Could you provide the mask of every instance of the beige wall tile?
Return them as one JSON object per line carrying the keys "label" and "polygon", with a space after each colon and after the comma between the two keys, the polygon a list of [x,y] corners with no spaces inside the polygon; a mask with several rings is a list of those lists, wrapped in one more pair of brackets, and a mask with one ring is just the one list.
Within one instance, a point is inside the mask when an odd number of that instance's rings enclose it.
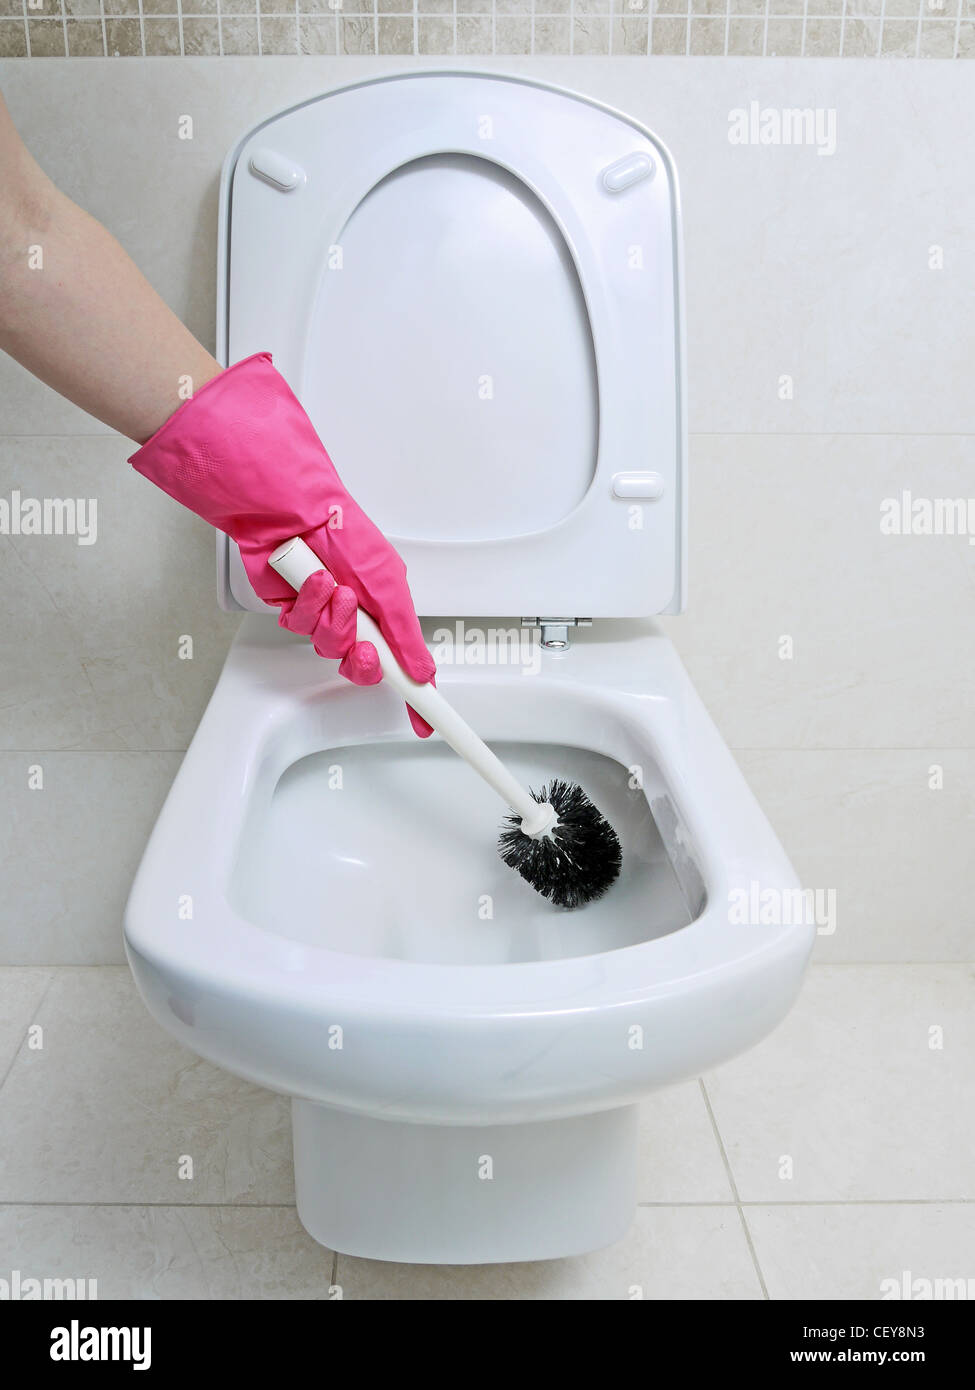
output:
{"label": "beige wall tile", "polygon": [[956,33],[956,24],[954,20],[926,20],[922,23],[919,56],[923,58],[951,58],[954,53]]}
{"label": "beige wall tile", "polygon": [[557,17],[544,17],[536,16],[534,26],[534,54],[568,54],[570,50],[570,25],[568,19]]}
{"label": "beige wall tile", "polygon": [[790,18],[770,18],[767,25],[766,46],[766,55],[779,57],[790,56],[798,56],[802,50],[803,25],[801,20]]}
{"label": "beige wall tile", "polygon": [[874,18],[857,18],[847,16],[844,26],[842,56],[853,57],[875,57],[879,51],[880,21]]}
{"label": "beige wall tile", "polygon": [[918,24],[916,18],[912,20],[884,19],[881,38],[881,54],[885,57],[914,57],[918,39]]}
{"label": "beige wall tile", "polygon": [[687,46],[688,23],[685,18],[654,18],[651,35],[651,49],[654,54],[685,54]]}
{"label": "beige wall tile", "polygon": [[299,18],[299,37],[301,54],[334,54],[337,49],[337,30],[336,19],[329,17],[308,17],[302,14]]}
{"label": "beige wall tile", "polygon": [[296,54],[298,50],[297,29],[297,18],[291,15],[281,16],[262,15],[260,22],[262,49],[263,54]]}
{"label": "beige wall tile", "polygon": [[179,20],[170,18],[150,18],[143,20],[145,49],[147,56],[178,56],[180,52],[180,37]]}
{"label": "beige wall tile", "polygon": [[376,52],[376,20],[372,17],[359,16],[351,18],[342,17],[339,21],[339,38],[340,52],[353,55],[368,55]]}
{"label": "beige wall tile", "polygon": [[490,54],[493,50],[493,22],[491,16],[458,16],[456,23],[456,50],[458,54]]}
{"label": "beige wall tile", "polygon": [[532,26],[530,20],[511,17],[499,16],[496,22],[495,41],[495,51],[499,54],[530,54],[532,45]]}
{"label": "beige wall tile", "polygon": [[644,55],[648,53],[649,41],[649,19],[624,10],[621,16],[614,18],[611,34],[611,53],[621,55]]}
{"label": "beige wall tile", "polygon": [[[238,619],[220,612],[215,603],[213,534],[210,528],[134,472],[125,461],[133,446],[118,437],[97,438],[0,439],[0,496],[94,499],[97,509],[93,544],[79,545],[75,535],[10,536],[0,548],[0,586],[7,615],[0,631],[0,661],[3,671],[0,707],[0,749],[126,748],[179,750],[187,747],[222,665]],[[192,659],[180,660],[179,641],[183,633],[193,639]]]}
{"label": "beige wall tile", "polygon": [[804,46],[804,55],[814,57],[834,57],[839,55],[841,46],[842,21],[838,19],[824,18],[809,18],[806,23]]}
{"label": "beige wall tile", "polygon": [[27,56],[27,35],[24,20],[9,19],[0,20],[0,57],[10,58]]}
{"label": "beige wall tile", "polygon": [[[0,793],[5,829],[0,855],[4,878],[6,906],[0,944],[0,963],[41,964],[52,961],[83,966],[125,963],[121,931],[125,902],[148,837],[182,758],[179,753],[127,752],[50,752],[27,750],[0,754]],[[41,768],[43,789],[29,789],[29,769]]]}
{"label": "beige wall tile", "polygon": [[100,57],[105,56],[105,47],[101,19],[71,19],[66,22],[66,28],[69,56],[73,57],[96,56]]}
{"label": "beige wall tile", "polygon": [[969,749],[851,751],[739,751],[738,762],[786,850],[805,888],[835,891],[835,931],[818,936],[815,955],[819,962],[933,962],[970,960],[973,933],[970,846],[975,836],[975,752]]}
{"label": "beige wall tile", "polygon": [[572,31],[573,52],[578,55],[606,54],[609,50],[609,20],[597,16],[581,18],[577,17],[573,22]]}
{"label": "beige wall tile", "polygon": [[256,18],[221,18],[220,27],[222,50],[225,55],[256,55],[258,51],[258,34]]}
{"label": "beige wall tile", "polygon": [[380,54],[411,54],[414,50],[414,32],[413,19],[409,17],[380,17],[378,23],[378,50]]}
{"label": "beige wall tile", "polygon": [[725,51],[726,23],[724,18],[708,17],[695,17],[690,20],[690,53],[696,56],[712,56],[723,55]]}
{"label": "beige wall tile", "polygon": [[220,48],[219,21],[215,18],[184,18],[182,25],[184,41],[184,51],[187,56],[202,56],[219,54]]}
{"label": "beige wall tile", "polygon": [[141,56],[143,51],[142,34],[140,20],[131,18],[107,19],[105,23],[106,35],[106,51],[108,56]]}
{"label": "beige wall tile", "polygon": [[975,550],[964,535],[895,535],[881,532],[881,505],[909,490],[914,497],[965,497],[972,492],[975,441],[973,437],[849,436],[752,436],[692,438],[691,452],[690,594],[687,613],[665,622],[702,697],[734,749],[920,749],[975,746],[975,646],[957,641],[958,595],[968,591]]}
{"label": "beige wall tile", "polygon": [[424,54],[451,54],[454,50],[454,32],[452,20],[438,17],[422,17],[418,20],[417,31],[417,52]]}
{"label": "beige wall tile", "polygon": [[758,19],[733,18],[729,21],[728,36],[728,54],[747,56],[760,56],[763,50],[764,38],[764,20]]}
{"label": "beige wall tile", "polygon": [[65,30],[63,21],[59,19],[28,19],[28,27],[31,57],[63,57],[66,53]]}

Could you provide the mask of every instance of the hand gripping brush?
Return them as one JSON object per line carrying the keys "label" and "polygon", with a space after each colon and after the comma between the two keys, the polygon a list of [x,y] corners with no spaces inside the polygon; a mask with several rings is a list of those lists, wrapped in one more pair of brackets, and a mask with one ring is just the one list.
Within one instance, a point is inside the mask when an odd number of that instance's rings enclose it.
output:
{"label": "hand gripping brush", "polygon": [[[497,846],[502,860],[543,896],[557,906],[571,910],[602,896],[616,879],[621,867],[621,850],[617,834],[578,785],[555,779],[537,793],[525,789],[451,706],[433,684],[416,683],[401,669],[374,620],[360,608],[357,617],[357,640],[371,642],[376,648],[384,680],[493,788],[511,810],[503,825]],[[327,566],[300,537],[283,542],[269,557],[269,564],[297,592],[309,576]]]}

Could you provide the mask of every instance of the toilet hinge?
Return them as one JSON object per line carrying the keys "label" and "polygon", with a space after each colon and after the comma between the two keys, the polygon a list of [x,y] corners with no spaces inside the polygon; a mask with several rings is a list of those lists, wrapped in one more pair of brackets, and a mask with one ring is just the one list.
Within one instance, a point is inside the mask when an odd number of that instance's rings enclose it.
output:
{"label": "toilet hinge", "polygon": [[544,649],[560,651],[565,650],[570,646],[569,631],[571,627],[592,626],[592,618],[534,617],[525,617],[521,619],[523,627],[541,628],[541,645]]}

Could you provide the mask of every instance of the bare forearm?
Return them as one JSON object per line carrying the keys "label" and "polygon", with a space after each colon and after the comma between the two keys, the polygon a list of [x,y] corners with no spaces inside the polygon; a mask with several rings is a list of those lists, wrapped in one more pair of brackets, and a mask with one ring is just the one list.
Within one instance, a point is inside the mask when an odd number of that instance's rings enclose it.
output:
{"label": "bare forearm", "polygon": [[0,347],[53,388],[113,428],[141,443],[148,439],[189,394],[222,370],[214,358],[200,345],[157,294],[114,238],[97,222],[58,191],[23,148],[0,101],[0,343]]}

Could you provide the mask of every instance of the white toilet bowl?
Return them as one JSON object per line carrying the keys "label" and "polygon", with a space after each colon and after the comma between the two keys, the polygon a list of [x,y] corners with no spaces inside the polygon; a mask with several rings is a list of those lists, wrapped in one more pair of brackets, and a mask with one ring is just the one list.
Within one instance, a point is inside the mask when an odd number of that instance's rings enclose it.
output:
{"label": "white toilet bowl", "polygon": [[[442,743],[414,739],[401,704],[387,687],[352,688],[303,641],[278,631],[247,586],[236,555],[221,548],[223,601],[250,609],[150,840],[126,910],[126,948],[140,991],[158,1022],[203,1057],[292,1098],[298,1214],[315,1239],[343,1253],[400,1261],[454,1263],[534,1259],[581,1253],[619,1238],[635,1207],[636,1103],[651,1090],[695,1075],[760,1040],[791,1007],[813,942],[813,926],[761,923],[743,903],[793,900],[799,885],[780,845],[651,613],[680,610],[683,587],[684,443],[677,186],[665,150],[632,122],[566,93],[480,74],[426,74],[351,88],[269,121],[239,144],[225,167],[221,306],[222,348],[230,359],[270,346],[326,436],[330,414],[349,460],[368,456],[391,490],[371,508],[405,553],[420,613],[457,612],[482,635],[519,622],[490,612],[592,615],[562,650],[534,646],[526,663],[498,644],[445,648],[442,620],[425,621],[443,693],[531,786],[557,775],[581,782],[621,835],[622,877],[604,899],[571,914],[552,908],[499,862],[494,845],[503,807]],[[323,306],[367,313],[365,281],[298,296],[317,246],[353,274],[376,241],[375,210],[349,232],[370,191],[413,198],[409,177],[388,179],[406,160],[423,183],[423,214],[434,218],[427,269],[451,259],[452,189],[478,209],[476,243],[489,212],[500,211],[482,248],[493,258],[499,241],[541,257],[505,303],[504,334],[427,283],[422,298],[474,383],[476,362],[505,393],[538,366],[526,403],[483,416],[477,392],[432,425],[411,469],[424,507],[388,468],[422,380],[393,386],[396,421],[366,409],[364,382],[345,379],[346,409],[333,395],[335,364],[321,376]],[[528,315],[553,314],[552,359],[594,395],[567,424],[594,423],[588,466],[542,447],[529,430],[538,392],[552,391],[549,362],[525,358],[516,320],[535,281],[544,299]],[[512,192],[510,178],[542,167],[530,136],[562,119],[579,187],[556,196],[557,157],[547,158],[547,213]],[[465,430],[482,472],[499,457],[497,487],[517,497],[489,502],[490,522],[469,520],[454,478]],[[584,226],[604,218],[608,263],[637,245],[633,228],[656,218],[655,256],[638,290],[606,268]],[[330,121],[365,135],[375,168],[331,168],[324,137]],[[480,185],[461,132],[487,119],[503,175]],[[570,363],[563,330],[585,310],[592,339]],[[656,314],[639,343],[624,320],[634,306]],[[275,248],[295,217],[296,255],[284,259]],[[512,475],[503,444],[529,451]],[[521,119],[507,153],[502,138],[513,111]],[[409,297],[415,264],[391,293]],[[652,374],[638,400],[618,396]],[[566,238],[543,265],[556,226]],[[389,334],[413,332],[409,314]],[[390,320],[390,296],[375,311]]]}

